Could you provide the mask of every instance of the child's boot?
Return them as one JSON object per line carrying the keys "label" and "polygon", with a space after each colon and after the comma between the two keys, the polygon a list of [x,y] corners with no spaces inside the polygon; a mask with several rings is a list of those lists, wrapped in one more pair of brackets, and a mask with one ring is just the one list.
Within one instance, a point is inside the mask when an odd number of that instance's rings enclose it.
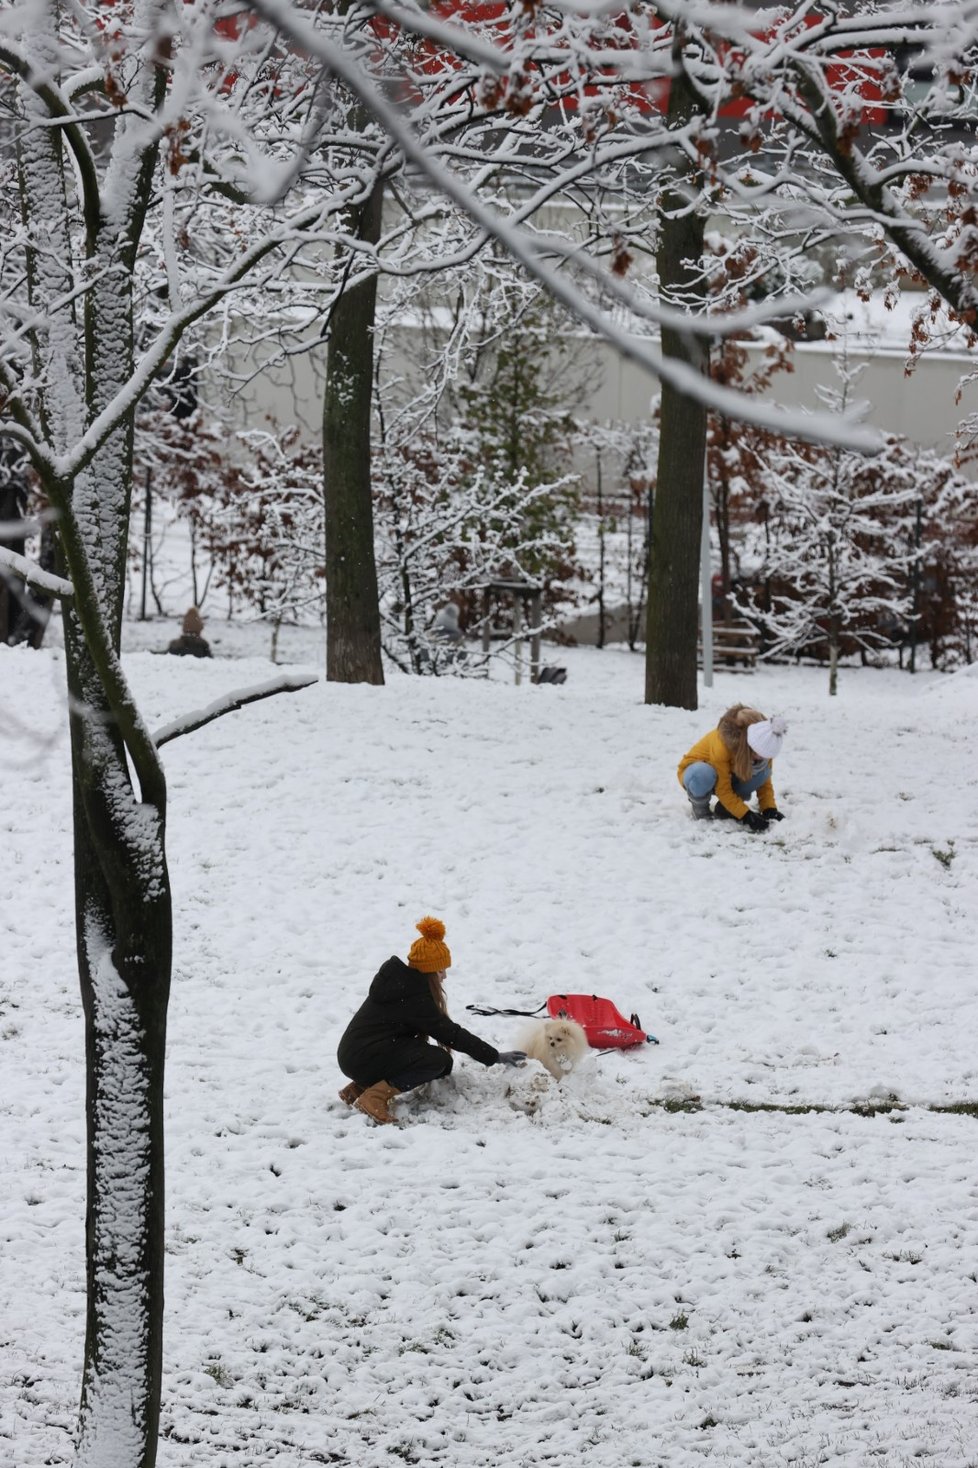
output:
{"label": "child's boot", "polygon": [[338,1093],[339,1099],[348,1106],[352,1107],[363,1092],[365,1088],[352,1081]]}
{"label": "child's boot", "polygon": [[400,1094],[399,1090],[386,1081],[381,1080],[363,1091],[353,1102],[354,1107],[380,1124],[396,1123],[396,1118],[390,1113],[389,1106],[394,1097]]}
{"label": "child's boot", "polygon": [[694,819],[709,819],[711,815],[710,802],[710,797],[696,798],[689,796],[692,813]]}

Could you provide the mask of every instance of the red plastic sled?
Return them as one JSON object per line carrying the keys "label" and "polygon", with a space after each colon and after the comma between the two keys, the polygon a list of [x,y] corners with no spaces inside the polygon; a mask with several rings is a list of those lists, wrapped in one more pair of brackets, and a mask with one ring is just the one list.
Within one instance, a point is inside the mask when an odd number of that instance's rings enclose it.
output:
{"label": "red plastic sled", "polygon": [[630,1020],[625,1018],[610,1000],[594,995],[573,994],[569,995],[551,995],[546,1002],[548,1015],[553,1018],[565,1017],[577,1022],[584,1029],[589,1045],[595,1049],[627,1048],[645,1042],[656,1043],[655,1038],[642,1029],[637,1015],[632,1015]]}

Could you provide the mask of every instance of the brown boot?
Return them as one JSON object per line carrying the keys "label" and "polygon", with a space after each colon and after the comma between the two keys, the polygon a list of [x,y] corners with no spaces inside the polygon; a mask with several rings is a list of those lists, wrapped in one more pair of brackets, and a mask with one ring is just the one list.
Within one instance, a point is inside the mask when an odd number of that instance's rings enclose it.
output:
{"label": "brown boot", "polygon": [[396,1118],[389,1112],[389,1103],[399,1094],[399,1090],[386,1081],[381,1080],[363,1091],[353,1102],[354,1107],[380,1124],[396,1123]]}
{"label": "brown boot", "polygon": [[352,1107],[365,1088],[352,1081],[338,1093],[339,1099],[348,1106]]}

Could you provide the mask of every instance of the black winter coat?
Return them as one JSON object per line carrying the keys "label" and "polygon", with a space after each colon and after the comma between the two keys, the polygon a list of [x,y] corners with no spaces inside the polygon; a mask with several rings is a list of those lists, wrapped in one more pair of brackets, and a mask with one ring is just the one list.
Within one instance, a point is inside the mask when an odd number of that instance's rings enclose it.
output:
{"label": "black winter coat", "polygon": [[366,1000],[351,1020],[339,1043],[337,1055],[338,1064],[344,1074],[362,1084],[368,1084],[408,1068],[418,1058],[430,1053],[426,1036],[454,1051],[460,1051],[487,1066],[498,1062],[498,1051],[439,1011],[432,996],[426,975],[393,956],[382,965],[372,982]]}

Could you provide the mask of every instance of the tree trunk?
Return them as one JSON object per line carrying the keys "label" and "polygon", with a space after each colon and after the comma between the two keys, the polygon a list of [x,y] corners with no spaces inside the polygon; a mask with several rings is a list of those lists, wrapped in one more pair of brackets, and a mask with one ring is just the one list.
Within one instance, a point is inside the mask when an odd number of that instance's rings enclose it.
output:
{"label": "tree trunk", "polygon": [[[371,422],[373,379],[373,343],[377,282],[376,275],[343,291],[333,311],[327,359],[323,417],[327,643],[326,676],[333,681],[383,684],[378,588],[374,547],[371,470]],[[354,227],[359,238],[374,244],[380,237],[383,188],[379,182],[362,208]]]}
{"label": "tree trunk", "polygon": [[86,1250],[87,1313],[77,1468],[102,1468],[110,1462],[124,1468],[153,1468],[157,1455],[162,1367],[164,1232],[163,1082],[171,955],[171,901],[165,857],[163,811],[140,801],[132,789],[124,743],[73,611],[65,620],[73,769],[76,919],[80,985],[85,1016],[87,1153]]}
{"label": "tree trunk", "polygon": [[[123,678],[119,658],[132,473],[132,413],[71,486],[70,507],[59,524],[75,596],[65,613],[66,667],[70,700],[78,966],[86,1032],[87,1189],[86,1212],[87,1311],[77,1468],[154,1468],[157,1456],[162,1370],[164,1251],[164,1168],[163,1097],[166,1025],[172,957],[172,906],[165,851],[166,788],[162,768]],[[114,398],[131,374],[133,355],[131,299],[112,282],[118,273],[106,268],[86,301],[90,409],[95,412]],[[110,504],[118,513],[102,518],[95,542],[81,532]],[[120,253],[108,238],[101,258],[114,261]]]}
{"label": "tree trunk", "polygon": [[[697,708],[697,659],[699,568],[706,447],[707,408],[664,382],[661,396],[659,452],[650,548],[647,616],[645,702],[692,709]],[[704,220],[690,202],[699,188],[699,177],[686,167],[687,189],[680,181],[665,192],[657,257],[661,295],[671,303],[697,307],[705,297],[705,287],[698,269],[704,242]],[[710,360],[706,339],[664,327],[661,334],[663,357],[687,362],[706,376]],[[697,111],[696,99],[681,68],[670,84],[669,118],[680,126]]]}
{"label": "tree trunk", "polygon": [[[139,717],[119,662],[132,466],[132,409],[86,465],[70,477],[58,478],[50,452],[36,466],[56,517],[62,571],[74,586],[65,610],[65,651],[72,753],[76,938],[86,1040],[87,1195],[86,1204],[86,1330],[76,1462],[79,1468],[151,1468],[156,1463],[162,1370],[164,1219],[162,1098],[165,1033],[171,962],[171,902],[164,848],[165,782],[155,747]],[[147,109],[162,100],[167,74],[163,64],[146,64],[133,73],[131,113],[121,111],[116,127],[117,154],[106,165],[106,189],[114,208],[103,208],[97,176],[87,157],[69,186],[62,151],[63,130],[50,126],[46,100],[32,78],[58,75],[57,8],[53,0],[32,13],[33,29],[24,39],[33,67],[21,85],[17,157],[28,291],[33,314],[31,344],[37,375],[37,418],[52,454],[65,454],[129,382],[133,371],[132,279],[141,228],[151,190],[156,141],[139,149]],[[79,231],[70,228],[80,189],[84,213],[84,301],[77,301]],[[133,25],[152,41],[161,0],[134,7]]]}
{"label": "tree trunk", "polygon": [[836,696],[838,692],[838,676],[839,646],[835,632],[831,631],[829,635],[829,682],[828,691],[830,696]]}
{"label": "tree trunk", "polygon": [[[24,555],[26,547],[25,535],[17,526],[26,512],[26,497],[22,477],[12,465],[8,470],[7,457],[0,449],[0,472],[5,482],[0,483],[0,545],[19,555]],[[21,640],[17,634],[21,618],[22,600],[27,594],[27,587],[9,571],[5,570],[0,575],[0,646]]]}

